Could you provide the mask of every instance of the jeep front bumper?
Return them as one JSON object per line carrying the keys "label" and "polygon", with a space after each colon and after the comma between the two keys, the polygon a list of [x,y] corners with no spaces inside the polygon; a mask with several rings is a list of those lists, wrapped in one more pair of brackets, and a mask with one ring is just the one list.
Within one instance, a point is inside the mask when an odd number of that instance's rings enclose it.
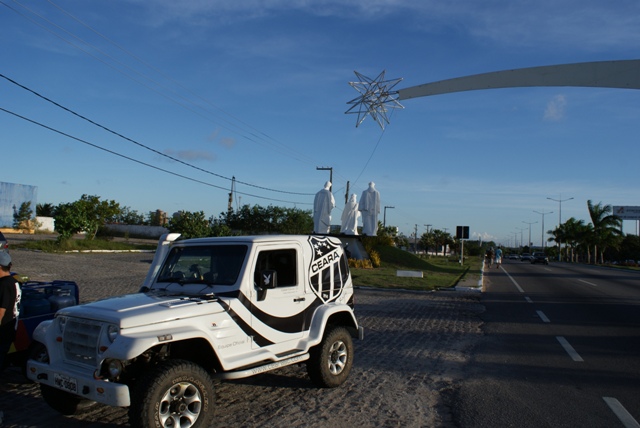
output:
{"label": "jeep front bumper", "polygon": [[129,387],[126,385],[93,378],[93,376],[88,376],[86,371],[75,370],[71,367],[54,367],[44,363],[33,360],[27,361],[27,377],[34,381],[78,396],[85,399],[94,401],[112,406],[126,407],[130,405],[130,400]]}

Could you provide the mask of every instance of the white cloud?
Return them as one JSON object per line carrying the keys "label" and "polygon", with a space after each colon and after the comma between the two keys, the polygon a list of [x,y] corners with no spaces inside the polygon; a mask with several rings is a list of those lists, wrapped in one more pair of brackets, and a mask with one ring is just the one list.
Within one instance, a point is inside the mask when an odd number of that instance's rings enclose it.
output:
{"label": "white cloud", "polygon": [[553,99],[549,101],[544,112],[544,119],[548,121],[559,121],[563,119],[565,115],[565,111],[567,103],[566,97],[563,95],[556,95]]}
{"label": "white cloud", "polygon": [[185,161],[205,160],[206,161],[213,161],[217,158],[213,153],[205,151],[195,150],[184,150],[176,151],[170,149],[163,151],[167,155]]}
{"label": "white cloud", "polygon": [[462,0],[455,2],[400,0],[247,0],[233,2],[217,0],[155,0],[151,1],[129,0],[148,7],[148,18],[151,25],[159,26],[178,21],[186,22],[191,26],[211,26],[213,21],[220,25],[230,25],[236,22],[266,18],[288,11],[297,11],[308,15],[365,21],[378,20],[383,21],[390,15],[400,14],[407,17],[406,25],[426,31],[448,27],[465,31],[474,36],[510,46],[535,46],[552,43],[556,46],[579,46],[583,49],[599,50],[607,47],[634,46],[640,43],[640,2],[627,2],[614,6],[607,2],[592,0],[541,0],[534,2],[480,2],[473,0]]}
{"label": "white cloud", "polygon": [[234,138],[228,137],[225,137],[221,138],[219,143],[223,146],[227,148],[231,148],[235,146],[237,140]]}

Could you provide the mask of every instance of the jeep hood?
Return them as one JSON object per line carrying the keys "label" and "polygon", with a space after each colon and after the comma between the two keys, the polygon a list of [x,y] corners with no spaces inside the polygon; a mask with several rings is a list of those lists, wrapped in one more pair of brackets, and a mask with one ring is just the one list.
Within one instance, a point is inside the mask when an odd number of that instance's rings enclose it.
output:
{"label": "jeep hood", "polygon": [[61,315],[108,322],[118,325],[123,329],[144,325],[157,324],[180,319],[191,318],[224,311],[217,298],[204,296],[177,296],[173,295],[167,296],[150,293],[137,293],[114,297],[85,304],[65,308],[58,311],[56,315]]}

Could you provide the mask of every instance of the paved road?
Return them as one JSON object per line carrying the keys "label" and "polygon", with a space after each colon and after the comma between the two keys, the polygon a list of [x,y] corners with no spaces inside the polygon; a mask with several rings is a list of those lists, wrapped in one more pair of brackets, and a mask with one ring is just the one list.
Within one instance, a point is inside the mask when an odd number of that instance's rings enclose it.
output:
{"label": "paved road", "polygon": [[[452,292],[420,293],[358,289],[356,293],[356,311],[359,321],[365,328],[365,340],[355,343],[355,364],[350,377],[344,386],[334,389],[318,389],[312,386],[303,367],[290,367],[244,380],[219,383],[216,394],[216,423],[221,427],[330,427],[347,426],[370,427],[454,427],[449,400],[459,384],[474,347],[482,336],[482,323],[478,316],[483,310],[478,292],[458,293]],[[13,250],[14,270],[26,274],[33,280],[63,279],[76,281],[81,286],[81,302],[138,291],[153,255],[141,253],[107,254],[71,254],[57,255]],[[67,418],[56,413],[43,402],[36,385],[24,382],[16,369],[9,369],[0,378],[0,411],[4,412],[5,427],[104,427],[127,426],[126,409],[101,407],[81,418]]]}
{"label": "paved road", "polygon": [[486,292],[481,299],[487,310],[482,315],[486,337],[476,349],[464,382],[456,392],[455,411],[457,425],[471,428],[502,426],[525,427],[640,427],[640,365],[640,274],[586,266],[553,263],[548,266],[511,261],[485,275]]}

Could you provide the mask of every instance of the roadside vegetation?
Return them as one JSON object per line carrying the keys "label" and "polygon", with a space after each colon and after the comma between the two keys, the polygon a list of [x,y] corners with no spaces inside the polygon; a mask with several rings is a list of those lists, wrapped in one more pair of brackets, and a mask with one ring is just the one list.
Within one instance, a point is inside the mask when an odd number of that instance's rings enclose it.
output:
{"label": "roadside vegetation", "polygon": [[[169,216],[160,211],[141,214],[112,200],[104,200],[94,195],[82,195],[77,201],[56,205],[39,203],[36,207],[37,216],[55,218],[55,243],[28,243],[43,251],[119,250],[134,249],[139,245],[122,239],[115,240],[106,225],[161,226],[186,238],[259,234],[310,234],[313,229],[313,214],[311,210],[273,206],[245,205],[207,218],[203,211],[196,212],[180,211]],[[589,200],[586,205],[591,223],[571,217],[553,230],[545,231],[549,244],[544,250],[550,259],[571,262],[633,267],[640,265],[640,236],[622,233],[622,220],[613,214],[611,206]],[[433,228],[420,235],[417,227],[410,237],[405,236],[394,226],[385,227],[379,222],[378,235],[367,249],[370,260],[353,261],[352,268],[360,270],[375,279],[375,275],[368,268],[396,270],[401,268],[410,270],[418,262],[409,259],[398,262],[398,255],[382,254],[387,247],[404,250],[401,255],[432,254],[432,258],[424,260],[416,257],[420,263],[414,269],[456,275],[455,267],[459,268],[456,255],[453,263],[444,256],[460,249],[460,240],[444,230]],[[14,208],[14,229],[32,232],[37,224],[29,203],[25,202]],[[464,245],[465,257],[469,260],[480,257],[489,248],[498,246],[495,242],[467,240]],[[514,248],[502,248],[507,253],[532,252],[536,250],[529,244]],[[423,287],[418,279],[396,279],[415,287]],[[445,279],[430,287],[446,287],[452,285]],[[81,232],[85,239],[76,239]],[[332,233],[339,233],[339,228]]]}

